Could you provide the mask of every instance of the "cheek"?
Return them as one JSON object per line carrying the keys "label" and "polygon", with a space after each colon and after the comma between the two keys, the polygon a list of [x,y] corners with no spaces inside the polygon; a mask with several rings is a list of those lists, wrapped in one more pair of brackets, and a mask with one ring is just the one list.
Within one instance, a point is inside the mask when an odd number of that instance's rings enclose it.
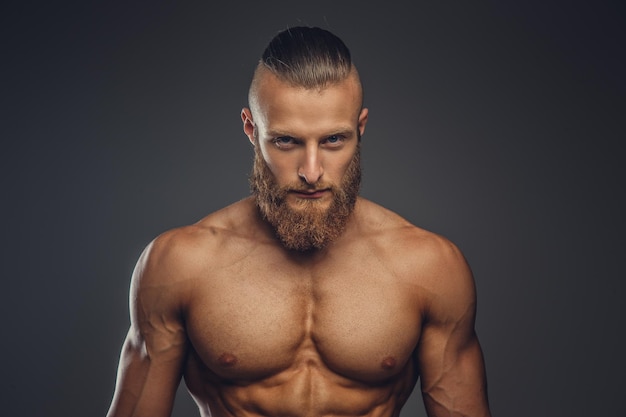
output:
{"label": "cheek", "polygon": [[342,179],[346,174],[351,163],[354,155],[353,154],[348,157],[343,157],[340,159],[333,160],[329,165],[327,171],[332,171],[334,179],[338,180]]}
{"label": "cheek", "polygon": [[292,161],[288,158],[279,156],[272,152],[263,151],[261,154],[261,157],[265,162],[270,171],[274,176],[279,183],[291,180],[295,173],[297,173],[297,169],[294,170]]}

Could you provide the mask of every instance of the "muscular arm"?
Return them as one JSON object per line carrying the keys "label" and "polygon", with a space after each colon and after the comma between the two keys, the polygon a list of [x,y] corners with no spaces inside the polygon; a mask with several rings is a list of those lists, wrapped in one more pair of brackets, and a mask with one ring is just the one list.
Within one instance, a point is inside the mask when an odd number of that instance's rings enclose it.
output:
{"label": "muscular arm", "polygon": [[425,312],[426,318],[417,352],[417,358],[420,368],[422,392],[427,413],[430,417],[452,416],[489,417],[490,413],[488,404],[485,371],[482,353],[474,328],[476,298],[473,277],[463,257],[456,247],[447,241],[439,242],[434,261],[427,269],[432,281],[431,288],[432,294]]}
{"label": "muscular arm", "polygon": [[148,246],[140,258],[133,274],[130,293],[131,324],[121,352],[115,391],[107,417],[157,417],[170,416],[177,387],[180,382],[186,350],[186,337],[180,311],[180,289],[172,278],[173,268],[166,243],[157,241]]}

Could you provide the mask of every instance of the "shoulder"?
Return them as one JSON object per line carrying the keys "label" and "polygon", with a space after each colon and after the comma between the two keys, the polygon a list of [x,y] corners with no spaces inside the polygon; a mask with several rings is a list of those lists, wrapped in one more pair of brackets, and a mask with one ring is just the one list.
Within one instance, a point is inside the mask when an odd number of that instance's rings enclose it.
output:
{"label": "shoulder", "polygon": [[393,211],[365,199],[359,199],[359,234],[379,245],[387,248],[391,248],[393,253],[397,253],[417,262],[423,266],[433,267],[437,266],[441,267],[452,264],[465,264],[465,259],[457,246],[447,238],[434,232],[418,227]]}
{"label": "shoulder", "polygon": [[475,290],[473,277],[467,261],[458,246],[445,236],[416,226],[397,214],[377,204],[364,200],[361,205],[366,221],[369,239],[376,252],[386,259],[396,276],[409,286],[418,289],[424,307],[436,313],[437,307],[448,310],[456,304],[462,309],[474,304],[475,300]]}
{"label": "shoulder", "polygon": [[138,261],[133,274],[133,284],[134,289],[165,286],[173,288],[206,276],[206,272],[212,268],[219,268],[220,264],[228,263],[229,259],[247,251],[259,241],[261,234],[251,205],[247,200],[243,200],[209,215],[193,224],[165,231],[152,240],[145,248]]}

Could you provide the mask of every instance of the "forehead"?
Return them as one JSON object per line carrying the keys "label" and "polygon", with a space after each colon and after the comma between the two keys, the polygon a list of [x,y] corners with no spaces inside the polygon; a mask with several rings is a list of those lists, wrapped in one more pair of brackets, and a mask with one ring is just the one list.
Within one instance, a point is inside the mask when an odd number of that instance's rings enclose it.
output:
{"label": "forehead", "polygon": [[305,131],[314,134],[319,131],[320,135],[336,129],[356,128],[358,116],[360,112],[362,99],[360,86],[356,77],[349,77],[339,83],[331,84],[322,88],[307,89],[299,86],[294,86],[280,80],[273,74],[266,72],[259,81],[251,107],[254,119],[261,130],[281,131],[287,133],[298,131]]}

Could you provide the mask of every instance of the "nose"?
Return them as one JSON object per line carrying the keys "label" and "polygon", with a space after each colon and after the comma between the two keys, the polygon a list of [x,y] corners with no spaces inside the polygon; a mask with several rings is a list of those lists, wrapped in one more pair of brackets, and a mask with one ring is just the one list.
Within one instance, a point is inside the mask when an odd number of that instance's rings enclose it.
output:
{"label": "nose", "polygon": [[315,184],[323,176],[323,170],[320,153],[318,147],[315,145],[306,147],[304,159],[298,170],[298,176],[304,180],[308,184]]}

